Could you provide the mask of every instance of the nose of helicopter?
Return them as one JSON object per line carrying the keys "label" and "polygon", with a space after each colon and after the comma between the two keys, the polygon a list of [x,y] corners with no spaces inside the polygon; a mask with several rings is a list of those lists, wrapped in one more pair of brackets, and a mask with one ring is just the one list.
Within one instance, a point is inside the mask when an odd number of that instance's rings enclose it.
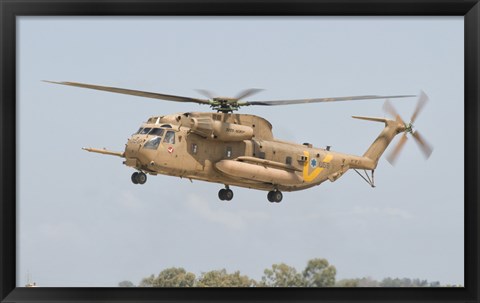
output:
{"label": "nose of helicopter", "polygon": [[151,156],[149,153],[152,150],[145,148],[148,143],[147,137],[139,135],[132,135],[127,141],[125,145],[125,158],[130,159],[129,163],[135,163],[135,165],[128,165],[130,166],[134,166],[138,168],[148,163]]}
{"label": "nose of helicopter", "polygon": [[141,141],[136,138],[133,135],[132,137],[128,139],[126,144],[125,145],[125,154],[126,158],[136,158],[138,154],[138,151],[141,145]]}
{"label": "nose of helicopter", "polygon": [[125,158],[130,159],[128,163],[135,163],[135,165],[128,165],[130,166],[134,166],[138,168],[149,164],[155,156],[156,152],[162,138],[157,136],[150,136],[133,134],[127,141],[125,145],[125,153],[124,151]]}

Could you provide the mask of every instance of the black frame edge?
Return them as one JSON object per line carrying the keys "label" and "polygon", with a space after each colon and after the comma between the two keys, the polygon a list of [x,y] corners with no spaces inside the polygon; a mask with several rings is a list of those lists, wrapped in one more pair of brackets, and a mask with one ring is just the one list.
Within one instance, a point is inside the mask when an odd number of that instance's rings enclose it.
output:
{"label": "black frame edge", "polygon": [[[478,220],[480,217],[480,211],[478,206],[479,192],[478,179],[479,167],[479,141],[480,118],[479,104],[480,96],[479,92],[480,82],[479,76],[480,64],[479,60],[480,48],[480,5],[478,2],[465,16],[465,99],[466,105],[470,106],[469,110],[465,112],[465,168],[469,166],[476,168],[468,173],[465,169],[465,258],[465,263],[471,266],[465,266],[465,286],[469,291],[470,300],[474,300],[479,301],[480,295],[478,275],[480,269],[479,258],[479,246],[478,235],[472,231],[479,231]],[[468,203],[469,200],[477,201],[472,203]]]}
{"label": "black frame edge", "polygon": [[[15,137],[15,97],[15,75],[15,19],[14,10],[1,2],[0,11],[1,15],[1,42],[2,46],[0,52],[0,65],[2,69],[0,79],[0,90],[1,94],[0,111],[1,116],[0,127],[0,140],[1,144],[0,157],[0,187],[1,199],[0,212],[1,218],[0,233],[1,239],[0,266],[2,269],[0,273],[0,295],[2,299],[15,288],[15,280],[10,278],[16,276],[16,210],[15,203],[16,199],[15,184],[15,165],[16,161],[15,146],[16,142]],[[8,177],[8,172],[13,173]]]}
{"label": "black frame edge", "polygon": [[[187,294],[183,289],[159,290],[104,288],[40,288],[36,289],[16,288],[16,206],[15,172],[16,168],[16,141],[15,137],[16,115],[15,101],[16,65],[15,19],[17,15],[61,15],[65,16],[82,15],[154,15],[159,14],[182,15],[282,15],[286,14],[301,15],[376,15],[465,15],[465,101],[469,108],[465,112],[465,243],[465,262],[471,266],[465,266],[465,288],[419,291],[412,289],[402,290],[402,294],[395,297],[395,301],[428,300],[447,302],[477,302],[480,298],[478,286],[479,253],[478,232],[478,219],[480,215],[477,203],[467,203],[470,199],[478,203],[479,140],[478,131],[480,127],[479,116],[479,62],[480,6],[477,0],[460,1],[448,0],[431,1],[425,0],[415,1],[389,0],[369,1],[302,1],[295,3],[288,1],[266,1],[259,3],[244,1],[223,4],[218,1],[198,3],[191,1],[178,1],[174,4],[166,1],[138,1],[132,11],[132,4],[125,1],[73,1],[68,3],[64,1],[11,1],[0,0],[1,34],[0,65],[2,69],[0,81],[1,100],[0,105],[0,140],[2,148],[0,152],[0,192],[2,196],[0,231],[1,240],[0,253],[0,302],[62,301],[95,301],[108,302],[117,300],[124,302],[153,301],[165,302],[176,301],[227,300],[273,302],[272,295],[281,293],[283,300],[308,302],[313,301],[310,296],[296,295],[290,290],[276,290],[258,289],[246,295],[242,290],[216,289],[213,295],[211,290],[196,289]],[[337,302],[365,297],[369,289],[354,289],[348,297],[333,289],[326,289],[327,296],[321,298]],[[375,300],[385,301],[385,297],[378,296]],[[467,165],[475,168],[467,171]],[[391,290],[385,289],[384,295]]]}

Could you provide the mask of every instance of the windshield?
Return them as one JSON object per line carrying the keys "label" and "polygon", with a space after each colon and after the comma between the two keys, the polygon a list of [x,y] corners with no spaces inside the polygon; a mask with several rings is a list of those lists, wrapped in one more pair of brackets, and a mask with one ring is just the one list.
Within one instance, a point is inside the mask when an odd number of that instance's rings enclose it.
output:
{"label": "windshield", "polygon": [[160,128],[154,128],[149,132],[149,136],[150,135],[162,136],[164,132],[164,129]]}
{"label": "windshield", "polygon": [[147,134],[150,136],[155,136],[144,144],[144,148],[149,149],[157,149],[159,145],[162,140],[162,137],[164,133],[164,129],[160,128],[150,128],[149,127],[147,131],[146,128],[139,133],[141,134]]}
{"label": "windshield", "polygon": [[161,137],[158,136],[151,139],[144,144],[144,148],[149,149],[157,149],[161,141]]}
{"label": "windshield", "polygon": [[138,131],[134,134],[145,134],[158,136],[162,136],[164,132],[164,129],[160,128],[158,128],[144,127],[146,128],[140,127]]}
{"label": "windshield", "polygon": [[139,134],[146,134],[152,129],[150,128],[146,128],[148,127],[144,128],[141,130],[140,130]]}

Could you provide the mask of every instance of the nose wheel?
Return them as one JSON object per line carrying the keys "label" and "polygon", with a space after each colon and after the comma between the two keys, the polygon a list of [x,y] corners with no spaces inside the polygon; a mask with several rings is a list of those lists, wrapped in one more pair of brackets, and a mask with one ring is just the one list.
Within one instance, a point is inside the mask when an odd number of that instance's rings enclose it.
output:
{"label": "nose wheel", "polygon": [[222,189],[219,190],[218,195],[219,199],[223,201],[225,200],[228,201],[232,200],[232,199],[234,195],[232,190],[228,188],[228,185],[226,188]]}
{"label": "nose wheel", "polygon": [[131,177],[132,183],[137,184],[145,184],[147,180],[147,177],[145,173],[141,172],[134,172]]}
{"label": "nose wheel", "polygon": [[282,201],[283,197],[283,195],[281,191],[275,190],[273,191],[269,191],[267,195],[267,199],[272,203],[278,203]]}

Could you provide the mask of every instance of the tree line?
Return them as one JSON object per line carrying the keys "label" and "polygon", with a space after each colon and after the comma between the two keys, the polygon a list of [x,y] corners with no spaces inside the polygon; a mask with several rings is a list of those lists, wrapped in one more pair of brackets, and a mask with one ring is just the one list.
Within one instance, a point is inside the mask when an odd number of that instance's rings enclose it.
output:
{"label": "tree line", "polygon": [[[148,277],[142,279],[138,285],[136,285],[130,281],[123,281],[118,284],[119,287],[442,287],[439,281],[430,282],[426,280],[403,278],[388,278],[378,281],[368,277],[349,279],[343,279],[336,282],[336,268],[325,259],[319,258],[308,260],[306,267],[301,271],[297,271],[295,268],[284,263],[274,264],[269,268],[265,269],[262,277],[258,281],[240,273],[240,271],[236,271],[232,273],[228,273],[226,269],[214,270],[207,272],[203,272],[198,276],[180,267],[173,267],[162,270],[157,276],[153,274]],[[452,287],[457,285],[444,285]]]}

